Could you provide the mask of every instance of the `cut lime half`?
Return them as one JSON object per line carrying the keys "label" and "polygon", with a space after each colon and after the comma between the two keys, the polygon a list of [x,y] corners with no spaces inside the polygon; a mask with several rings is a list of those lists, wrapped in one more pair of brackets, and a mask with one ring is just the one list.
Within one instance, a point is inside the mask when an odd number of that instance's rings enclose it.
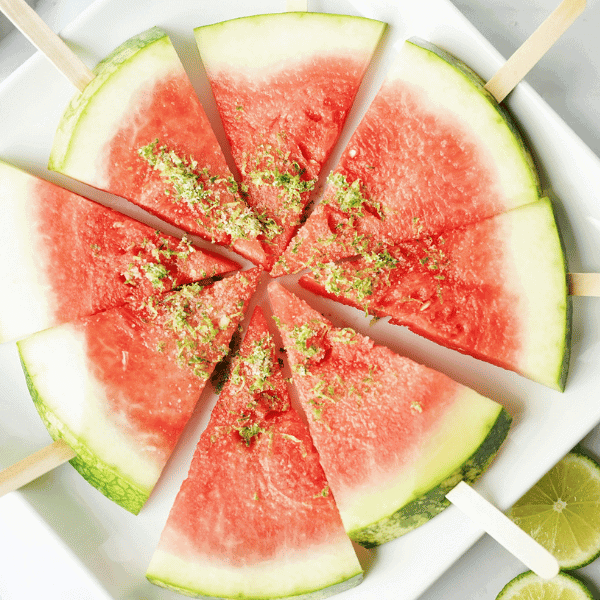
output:
{"label": "cut lime half", "polygon": [[501,591],[495,600],[593,600],[591,593],[581,581],[570,575],[562,572],[550,580],[543,579],[530,571],[513,578]]}
{"label": "cut lime half", "polygon": [[562,570],[575,569],[587,565],[600,554],[600,466],[592,459],[577,452],[571,452],[560,461],[522,497],[514,505],[508,513],[512,520],[555,556]]}

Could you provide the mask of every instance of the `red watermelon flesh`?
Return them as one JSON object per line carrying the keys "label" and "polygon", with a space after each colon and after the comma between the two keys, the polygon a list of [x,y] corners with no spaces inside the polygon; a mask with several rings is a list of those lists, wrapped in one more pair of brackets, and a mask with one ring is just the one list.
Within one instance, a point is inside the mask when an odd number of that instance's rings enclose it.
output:
{"label": "red watermelon flesh", "polygon": [[321,265],[300,279],[301,286],[379,316],[391,316],[391,323],[402,325],[441,344],[524,375],[551,387],[563,389],[567,362],[568,308],[564,260],[550,202],[545,199],[465,227],[405,242],[377,253],[367,254],[356,260]]}
{"label": "red watermelon flesh", "polygon": [[188,232],[223,245],[233,244],[239,252],[256,263],[263,261],[263,252],[256,236],[261,234],[261,224],[239,195],[237,186],[203,108],[167,35],[158,28],[153,28],[127,41],[94,69],[96,76],[82,94],[78,94],[64,113],[56,134],[49,164],[50,168],[131,201],[168,222]]}
{"label": "red watermelon flesh", "polygon": [[20,337],[85,315],[89,315],[154,293],[167,291],[177,286],[238,269],[239,264],[195,247],[185,239],[180,240],[157,231],[117,212],[22,171],[5,163],[0,163],[0,193],[4,244],[0,254],[0,261],[9,275],[5,282],[0,321],[0,341]]}
{"label": "red watermelon flesh", "polygon": [[259,213],[265,213],[277,223],[281,233],[262,245],[269,256],[268,267],[281,254],[299,225],[320,172],[340,134],[364,74],[386,25],[381,22],[346,16],[309,13],[282,13],[243,18],[195,29],[196,38],[238,170],[247,189],[247,202]]}
{"label": "red watermelon flesh", "polygon": [[192,412],[215,365],[228,353],[230,340],[243,317],[251,296],[255,290],[260,272],[256,269],[235,275],[206,287],[194,283],[167,294],[150,297],[140,304],[129,304],[43,331],[18,342],[18,346],[30,391],[39,412],[53,438],[63,437],[78,454],[72,463],[88,481],[111,499],[137,514],[148,497]]}
{"label": "red watermelon flesh", "polygon": [[397,537],[428,520],[446,507],[445,493],[461,479],[472,480],[484,470],[506,435],[510,419],[499,405],[479,395],[442,374],[398,355],[348,328],[336,328],[319,313],[276,282],[269,285],[269,295],[291,366],[300,401],[307,415],[312,436],[347,531],[352,539],[366,546],[373,546]]}
{"label": "red watermelon flesh", "polygon": [[477,221],[539,199],[538,181],[531,157],[510,117],[483,88],[483,82],[463,64],[434,46],[420,40],[409,40],[352,137],[329,181],[323,200],[294,239],[273,271],[274,275],[297,271],[317,261],[336,260],[416,237],[420,234],[434,234]]}
{"label": "red watermelon flesh", "polygon": [[291,406],[286,385],[277,362],[275,347],[262,311],[256,309],[240,351],[233,364],[230,378],[223,390],[195,452],[188,476],[178,494],[147,575],[151,582],[188,594],[206,597],[284,597],[321,591],[322,597],[334,592],[324,588],[356,585],[361,580],[361,570],[342,523],[305,423]]}

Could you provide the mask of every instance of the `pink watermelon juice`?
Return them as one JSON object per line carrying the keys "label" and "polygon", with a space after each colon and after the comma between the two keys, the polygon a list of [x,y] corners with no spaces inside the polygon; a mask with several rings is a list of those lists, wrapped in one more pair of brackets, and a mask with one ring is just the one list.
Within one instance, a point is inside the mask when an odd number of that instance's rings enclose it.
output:
{"label": "pink watermelon juice", "polygon": [[0,341],[20,337],[81,316],[88,315],[188,283],[237,269],[236,263],[192,246],[185,238],[181,240],[168,236],[119,213],[17,169],[5,163],[0,163],[1,230],[6,243],[0,253],[0,262],[8,273],[0,306]]}
{"label": "pink watermelon juice", "polygon": [[316,311],[278,284],[272,283],[269,288],[270,298],[291,366],[300,401],[306,413],[314,442],[349,536],[368,548],[398,537],[432,518],[448,505],[445,495],[459,480],[473,481],[487,467],[507,434],[510,418],[501,406],[433,370],[400,356],[347,328],[336,328]]}
{"label": "pink watermelon juice", "polygon": [[255,262],[262,261],[262,250],[256,237],[263,234],[263,224],[238,195],[238,189],[205,113],[169,39],[162,30],[153,28],[127,41],[95,68],[96,76],[83,93],[76,96],[63,115],[56,134],[49,167],[93,186],[126,198],[168,222],[205,239],[228,245],[239,239],[236,249]]}
{"label": "pink watermelon juice", "polygon": [[195,33],[202,59],[205,66],[237,167],[241,174],[248,202],[259,213],[269,215],[279,228],[278,234],[268,241],[265,250],[270,256],[269,266],[285,248],[301,221],[321,170],[340,134],[365,72],[386,24],[380,22],[356,17],[310,13],[283,13],[248,17],[197,28]]}
{"label": "pink watermelon juice", "polygon": [[187,479],[180,489],[148,571],[151,582],[191,595],[233,598],[284,597],[315,593],[321,598],[357,584],[361,578],[361,569],[345,532],[306,425],[291,406],[286,386],[278,365],[274,344],[261,309],[256,310],[239,354],[233,364],[230,378],[220,397],[197,447]]}
{"label": "pink watermelon juice", "polygon": [[228,353],[231,337],[242,319],[250,298],[256,287],[259,271],[249,271],[215,283],[208,287],[192,284],[160,296],[151,296],[141,304],[129,305],[99,313],[36,334],[17,343],[29,389],[39,412],[53,438],[63,437],[78,455],[71,463],[91,483],[109,498],[136,514],[146,501],[194,408],[215,364]]}
{"label": "pink watermelon juice", "polygon": [[433,234],[480,220],[539,198],[538,179],[530,156],[512,120],[483,88],[483,82],[463,64],[437,48],[420,40],[406,42],[399,57],[351,139],[329,181],[323,200],[286,251],[274,274],[297,270],[317,260],[335,260],[415,237],[420,233]]}

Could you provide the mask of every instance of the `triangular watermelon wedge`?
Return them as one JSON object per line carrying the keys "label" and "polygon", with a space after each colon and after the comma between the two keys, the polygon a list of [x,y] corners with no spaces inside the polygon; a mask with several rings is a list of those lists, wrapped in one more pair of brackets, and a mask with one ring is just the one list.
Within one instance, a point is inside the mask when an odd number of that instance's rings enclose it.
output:
{"label": "triangular watermelon wedge", "polygon": [[303,219],[306,206],[321,170],[340,134],[363,77],[386,26],[383,22],[360,17],[304,12],[290,12],[251,16],[200,27],[194,30],[199,49],[231,147],[236,166],[241,174],[248,202],[258,213],[264,213],[276,223],[280,233],[263,243],[269,267],[285,248]]}
{"label": "triangular watermelon wedge", "polygon": [[398,537],[431,519],[448,505],[445,494],[462,479],[470,483],[486,469],[507,434],[511,419],[503,407],[440,373],[401,356],[348,328],[337,328],[303,301],[274,281],[269,287],[270,299],[284,343],[301,403],[306,413],[314,442],[349,536],[360,545],[371,547]]}
{"label": "triangular watermelon wedge", "polygon": [[237,187],[211,126],[168,36],[161,29],[154,27],[128,40],[94,68],[95,77],[82,93],[76,95],[63,115],[57,129],[48,167],[95,187],[125,198],[185,231],[224,245],[232,244],[237,251],[257,264],[265,260],[259,240],[266,223],[253,213],[239,196]]}
{"label": "triangular watermelon wedge", "polygon": [[474,222],[540,199],[539,181],[531,155],[511,117],[484,88],[484,81],[463,63],[439,48],[422,40],[414,38],[405,42],[397,59],[344,151],[336,169],[329,177],[323,200],[308,219],[273,270],[274,275],[297,271],[315,262],[341,259],[426,234],[433,234]]}
{"label": "triangular watermelon wedge", "polygon": [[28,386],[37,409],[53,439],[63,438],[78,455],[70,462],[87,480],[109,498],[136,515],[142,507],[157,481],[215,366],[228,352],[231,338],[241,321],[260,274],[258,268],[229,277],[204,288],[198,284],[192,284],[159,296],[151,296],[141,304],[123,306],[37,333],[17,343]]}
{"label": "triangular watermelon wedge", "polygon": [[0,263],[4,273],[0,303],[0,342],[22,337],[41,330],[160,292],[164,292],[181,285],[239,269],[237,263],[195,247],[185,238],[181,240],[161,233],[115,211],[0,161],[0,231],[3,241],[0,251]]}
{"label": "triangular watermelon wedge", "polygon": [[367,254],[355,261],[320,264],[311,273],[300,278],[300,284],[310,290],[364,310],[377,316],[391,316],[391,323],[402,325],[438,343],[519,373],[554,389],[563,390],[568,366],[570,326],[570,305],[566,283],[565,262],[550,200],[544,199],[468,226],[432,236],[424,236],[375,253]]}
{"label": "triangular watermelon wedge", "polygon": [[154,583],[193,597],[230,598],[323,598],[358,584],[362,578],[362,571],[342,523],[305,423],[291,406],[287,388],[279,368],[274,344],[261,309],[256,309],[229,377],[194,454],[188,477],[181,487],[148,570],[147,577]]}

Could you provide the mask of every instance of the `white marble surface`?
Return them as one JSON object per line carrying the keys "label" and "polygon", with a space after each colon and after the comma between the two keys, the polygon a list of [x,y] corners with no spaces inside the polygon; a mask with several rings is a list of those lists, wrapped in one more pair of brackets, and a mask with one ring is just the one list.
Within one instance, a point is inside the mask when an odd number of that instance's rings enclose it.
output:
{"label": "white marble surface", "polygon": [[[588,6],[580,18],[528,75],[527,80],[596,154],[600,154],[600,0],[588,0]],[[506,582],[524,570],[521,564],[489,538],[485,536],[423,595],[419,600],[493,600]],[[519,45],[555,7],[560,0],[453,0],[457,7],[504,56],[508,57]],[[0,16],[0,82],[11,73],[36,50]],[[55,31],[59,31],[91,4],[93,0],[28,0]],[[594,598],[600,598],[600,560],[578,572],[590,586]],[[0,600],[28,600],[37,596],[33,579],[30,592],[17,596],[6,587],[0,576]],[[600,458],[600,426],[583,440],[582,444],[595,458]],[[73,598],[84,598],[88,595],[80,589],[66,595]],[[14,533],[15,543],[22,534],[20,530]],[[37,526],[32,515],[32,529]],[[3,528],[3,534],[10,535],[10,531]],[[44,582],[39,580],[41,591]]]}

